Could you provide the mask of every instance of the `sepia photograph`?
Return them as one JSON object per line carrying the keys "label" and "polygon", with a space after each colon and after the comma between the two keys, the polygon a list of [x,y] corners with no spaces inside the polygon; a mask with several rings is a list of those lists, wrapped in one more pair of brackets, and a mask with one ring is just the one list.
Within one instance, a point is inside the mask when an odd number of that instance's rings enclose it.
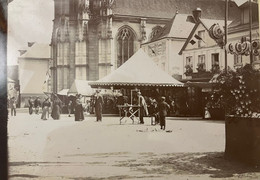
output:
{"label": "sepia photograph", "polygon": [[0,155],[0,180],[134,180],[139,179],[154,180],[260,180],[260,71],[259,4],[258,0],[0,0]]}

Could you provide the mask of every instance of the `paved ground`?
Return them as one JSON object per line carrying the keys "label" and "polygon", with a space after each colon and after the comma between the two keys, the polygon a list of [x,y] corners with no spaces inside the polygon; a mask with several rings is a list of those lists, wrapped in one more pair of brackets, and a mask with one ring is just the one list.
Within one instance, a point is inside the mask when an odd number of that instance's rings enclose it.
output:
{"label": "paved ground", "polygon": [[130,120],[124,121],[122,125],[119,125],[118,117],[105,117],[102,122],[95,122],[95,117],[87,117],[83,122],[75,122],[73,117],[62,116],[61,120],[49,120],[45,121],[41,120],[39,115],[29,115],[25,113],[20,113],[15,117],[10,117],[9,122],[9,142],[10,180],[36,179],[45,180],[57,180],[61,179],[70,180],[101,180],[106,179],[110,180],[119,179],[175,179],[180,180],[195,179],[208,179],[212,178],[217,179],[260,179],[260,170],[255,167],[248,167],[244,165],[228,161],[224,159],[223,153],[225,146],[225,136],[224,123],[209,121],[168,119],[167,124],[166,131],[160,130],[159,126],[151,126],[149,119],[145,119],[145,125],[136,124],[132,124]]}

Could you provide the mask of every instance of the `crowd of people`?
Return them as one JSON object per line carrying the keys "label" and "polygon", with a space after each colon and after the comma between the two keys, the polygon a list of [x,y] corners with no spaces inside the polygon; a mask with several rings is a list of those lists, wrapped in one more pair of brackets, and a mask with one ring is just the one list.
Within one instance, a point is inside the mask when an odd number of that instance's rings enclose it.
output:
{"label": "crowd of people", "polygon": [[[43,102],[38,96],[36,98],[30,97],[28,100],[28,108],[30,116],[34,113],[38,115],[41,111],[41,119],[46,120],[51,117],[55,120],[60,120],[60,115],[64,109],[66,107],[69,118],[74,114],[75,121],[84,121],[84,112],[89,113],[95,113],[96,117],[96,121],[101,122],[104,109],[108,103],[109,98],[107,97],[104,98],[98,89],[89,101],[89,99],[84,102],[82,95],[78,94],[72,98],[70,98],[65,102],[61,100],[57,94],[53,94],[49,97],[44,98]],[[162,130],[164,130],[166,125],[165,122],[165,117],[171,113],[177,112],[177,106],[174,100],[172,100],[170,96],[166,99],[165,97],[161,96],[155,98],[141,95],[141,92],[137,92],[132,100],[134,104],[140,105],[140,114],[139,121],[140,119],[140,124],[144,124],[144,116],[154,117],[156,124],[160,124]],[[129,103],[129,97],[124,95],[116,97],[110,101],[109,106],[113,108],[119,105]],[[11,115],[14,116],[16,115],[16,101],[14,97],[9,100],[9,106],[11,110]]]}
{"label": "crowd of people", "polygon": [[[75,121],[83,121],[84,119],[84,112],[90,113],[91,109],[91,104],[93,104],[95,111],[97,119],[97,121],[102,121],[102,111],[104,103],[103,98],[99,91],[97,91],[94,96],[95,98],[93,103],[89,100],[88,99],[85,103],[81,94],[76,94],[75,98],[69,98],[68,103],[64,102],[59,98],[57,94],[52,94],[51,97],[46,97],[42,102],[38,96],[34,99],[33,97],[29,97],[28,102],[28,108],[30,116],[34,113],[38,115],[39,114],[41,109],[41,119],[43,120],[47,120],[50,116],[55,120],[59,120],[60,118],[60,114],[62,114],[62,109],[63,111],[65,106],[67,108],[68,116],[71,117],[73,113],[74,115]],[[14,106],[15,102],[14,98],[11,98],[9,104],[10,104],[11,112],[12,115],[16,115],[16,112]]]}

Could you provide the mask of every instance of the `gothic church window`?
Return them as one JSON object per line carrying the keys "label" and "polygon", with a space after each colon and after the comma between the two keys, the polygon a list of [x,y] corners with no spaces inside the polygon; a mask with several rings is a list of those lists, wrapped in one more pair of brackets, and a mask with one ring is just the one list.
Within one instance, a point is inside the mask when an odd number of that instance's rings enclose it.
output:
{"label": "gothic church window", "polygon": [[162,27],[158,26],[157,26],[153,28],[149,38],[149,40],[152,40],[162,29]]}
{"label": "gothic church window", "polygon": [[118,35],[117,39],[118,55],[117,60],[118,58],[118,64],[117,62],[118,67],[122,65],[125,62],[133,55],[134,51],[134,35],[132,31],[129,28],[125,27],[122,29],[121,29]]}

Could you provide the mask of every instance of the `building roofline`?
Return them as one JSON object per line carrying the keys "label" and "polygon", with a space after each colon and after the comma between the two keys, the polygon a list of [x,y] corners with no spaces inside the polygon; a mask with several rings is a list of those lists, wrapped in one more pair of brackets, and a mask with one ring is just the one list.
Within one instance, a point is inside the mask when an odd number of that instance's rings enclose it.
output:
{"label": "building roofline", "polygon": [[186,40],[179,53],[177,54],[182,55],[183,50],[186,48],[190,40],[198,27],[200,25],[201,21],[199,20],[200,21],[196,23],[191,32]]}
{"label": "building roofline", "polygon": [[208,28],[203,22],[204,19],[199,18],[198,22],[196,24],[192,30],[185,43],[182,48],[178,54],[181,55],[182,55],[183,50],[184,51],[192,37],[193,37],[194,34],[199,25],[202,24],[203,26],[206,30],[207,31],[209,32],[209,29]]}
{"label": "building roofline", "polygon": [[168,21],[172,19],[173,18],[166,18],[166,17],[164,18],[147,16],[138,16],[128,15],[118,14],[114,13],[116,14],[109,15],[113,17],[111,18],[124,18],[126,17],[130,19],[136,19],[140,20],[142,18],[146,18],[149,22],[149,20],[152,21]]}
{"label": "building roofline", "polygon": [[186,40],[187,38],[173,37],[162,37],[162,38],[154,40],[155,41],[151,41],[143,43],[140,45],[145,45],[151,43],[152,43],[165,39],[169,39],[173,40],[171,39],[182,40]]}

